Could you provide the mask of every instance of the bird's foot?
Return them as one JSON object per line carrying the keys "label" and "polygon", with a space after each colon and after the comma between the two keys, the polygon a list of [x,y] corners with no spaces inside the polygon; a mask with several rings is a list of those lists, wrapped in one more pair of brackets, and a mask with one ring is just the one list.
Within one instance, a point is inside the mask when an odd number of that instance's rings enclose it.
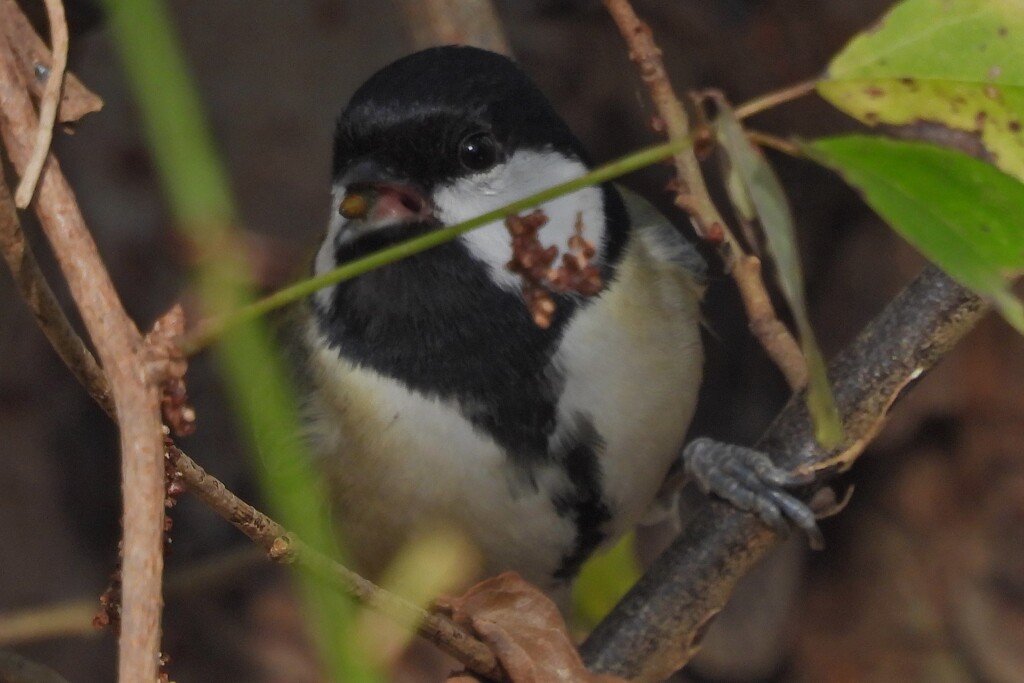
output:
{"label": "bird's foot", "polygon": [[815,478],[812,473],[794,473],[783,470],[774,464],[766,453],[745,447],[723,443],[701,437],[687,445],[681,456],[685,473],[697,482],[702,491],[716,495],[739,509],[753,513],[764,523],[784,536],[794,527],[801,529],[809,536],[811,548],[819,549],[824,546],[823,537],[817,525],[815,513],[810,506],[787,490],[811,484]]}

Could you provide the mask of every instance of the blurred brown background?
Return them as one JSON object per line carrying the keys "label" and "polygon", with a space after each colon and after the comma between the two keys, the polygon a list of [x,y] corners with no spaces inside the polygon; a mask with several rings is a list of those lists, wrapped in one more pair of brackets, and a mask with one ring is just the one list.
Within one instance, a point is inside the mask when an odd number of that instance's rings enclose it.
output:
{"label": "blurred brown background", "polygon": [[[733,605],[690,676],[703,681],[1024,681],[1024,342],[995,318],[988,320],[897,408],[891,425],[851,474],[858,490],[848,511],[824,525],[828,549],[808,557],[799,538],[774,561],[773,576]],[[410,33],[394,0],[171,0],[170,4],[269,287],[297,272],[326,221],[332,122],[349,95],[371,72],[410,50]],[[7,274],[0,277],[0,613],[100,595],[116,558],[119,506],[116,436],[109,422],[70,378],[16,297]],[[187,252],[176,239],[98,6],[80,0],[68,2],[73,34],[70,68],[105,99],[106,107],[57,143],[57,151],[130,313],[144,328],[187,290]],[[176,509],[172,551],[164,643],[175,681],[314,681],[285,582],[271,567],[236,555],[246,547],[235,531],[185,496]],[[884,12],[888,0],[783,2],[779,0],[635,0],[636,9],[653,27],[677,88],[721,87],[734,102],[816,75],[849,37]],[[599,161],[656,140],[645,124],[651,112],[618,35],[597,0],[497,0],[513,51]],[[805,163],[773,155],[798,217],[814,324],[829,355],[843,346],[922,265],[921,259],[866,210],[836,179]],[[709,362],[703,400],[693,432],[741,443],[752,443],[786,398],[784,383],[749,336],[729,280],[716,275],[707,300]],[[246,498],[257,498],[217,380],[204,358],[190,372],[190,391],[199,413],[199,432],[182,444],[192,456]],[[75,683],[114,679],[113,637],[101,634],[18,643],[17,651],[54,667]],[[761,129],[810,137],[853,127],[843,116],[812,96],[754,120]],[[663,187],[669,171],[658,167],[626,181],[670,209]]]}

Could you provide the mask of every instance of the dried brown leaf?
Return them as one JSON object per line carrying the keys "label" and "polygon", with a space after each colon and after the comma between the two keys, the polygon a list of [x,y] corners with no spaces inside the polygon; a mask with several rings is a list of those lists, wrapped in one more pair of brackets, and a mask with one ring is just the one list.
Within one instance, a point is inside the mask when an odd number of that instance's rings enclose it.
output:
{"label": "dried brown leaf", "polygon": [[[447,599],[440,604],[456,623],[473,632],[492,648],[512,683],[624,683],[624,679],[591,673],[584,666],[557,606],[546,595],[513,572],[507,572],[475,585],[461,597]],[[458,676],[449,681],[461,681]]]}

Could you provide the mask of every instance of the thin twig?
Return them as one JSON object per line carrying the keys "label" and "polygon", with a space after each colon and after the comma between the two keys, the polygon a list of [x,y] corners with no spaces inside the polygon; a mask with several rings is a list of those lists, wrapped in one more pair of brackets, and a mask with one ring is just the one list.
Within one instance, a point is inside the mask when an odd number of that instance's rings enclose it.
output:
{"label": "thin twig", "polygon": [[114,405],[106,377],[93,356],[73,328],[61,309],[56,297],[46,280],[24,235],[0,165],[0,250],[10,269],[17,288],[52,346],[79,382],[108,414],[114,415]]}
{"label": "thin twig", "polygon": [[[768,354],[783,373],[793,391],[803,388],[807,380],[806,362],[799,345],[789,330],[781,323],[761,278],[760,260],[747,255],[710,198],[696,155],[691,147],[674,154],[678,184],[676,204],[688,212],[699,235],[716,246],[725,270],[735,281],[751,323],[751,331]],[[690,124],[685,109],[673,91],[661,58],[661,51],[655,43],[649,26],[639,19],[628,0],[603,0],[630,49],[630,58],[639,66],[642,78],[649,88],[652,100],[671,140],[690,136]]]}
{"label": "thin twig", "polygon": [[[37,75],[37,69],[50,62],[48,47],[37,34],[18,6],[16,0],[0,0],[0,31],[6,33],[15,51],[19,69],[23,73]],[[72,124],[88,114],[99,111],[103,104],[101,99],[85,87],[73,73],[66,72],[57,117],[59,123]],[[26,80],[34,99],[42,100],[45,84],[37,76]]]}
{"label": "thin twig", "polygon": [[[279,561],[297,559],[304,566],[327,578],[361,602],[380,610],[416,628],[419,634],[461,661],[468,669],[493,678],[500,678],[502,673],[490,648],[444,617],[431,614],[383,590],[337,563],[310,549],[265,515],[243,502],[178,449],[170,447],[184,482],[212,508],[261,545]],[[73,369],[80,367],[92,367],[97,375],[93,378],[77,371],[76,378],[88,387],[106,386],[107,382],[102,371],[57,304],[37,267],[26,267],[26,261],[34,261],[18,225],[16,213],[4,186],[0,196],[0,218],[9,217],[12,221],[0,223],[0,248],[9,262],[30,307],[37,318],[48,320],[42,329],[55,348],[66,346],[75,349]],[[89,392],[114,417],[113,409],[98,390]],[[6,98],[0,98],[0,103],[6,104]],[[38,292],[50,292],[48,297]],[[61,353],[66,362],[69,356]]]}
{"label": "thin twig", "polygon": [[51,144],[53,127],[55,123],[60,102],[65,69],[66,69],[69,38],[63,3],[59,0],[44,0],[51,34],[51,62],[39,109],[39,122],[32,154],[26,166],[15,194],[16,205],[24,210],[30,203]]}
{"label": "thin twig", "polygon": [[746,129],[746,134],[750,141],[762,147],[770,148],[796,158],[802,158],[805,156],[797,145],[787,139],[758,130]]}
{"label": "thin twig", "polygon": [[[638,682],[660,681],[682,666],[698,645],[703,625],[724,606],[740,577],[747,573],[782,538],[755,518],[724,503],[709,500],[700,507],[695,519],[581,647],[586,664],[595,671],[617,674]],[[816,441],[803,394],[794,396],[755,447],[773,454],[777,464],[787,469],[814,468],[817,463],[832,462],[839,453],[848,467],[879,428],[893,402],[908,385],[935,364],[988,310],[985,302],[930,265],[830,364],[829,372],[844,425],[844,441],[832,451],[824,451]]]}
{"label": "thin twig", "polygon": [[602,165],[581,176],[571,179],[462,222],[434,230],[341,265],[318,276],[306,278],[257,301],[234,310],[222,317],[207,319],[190,331],[180,342],[184,355],[191,355],[205,348],[231,327],[254,319],[312,294],[322,288],[344,281],[453,239],[459,235],[539,205],[587,186],[603,183],[667,158],[680,150],[693,144],[688,136],[642,149]]}
{"label": "thin twig", "polygon": [[[0,612],[0,647],[61,638],[98,636],[104,632],[93,623],[98,607],[96,596],[91,596],[15,610]],[[235,582],[255,564],[266,562],[266,556],[260,549],[250,544],[231,549],[168,573],[165,583],[165,594],[169,600],[179,597],[192,597]]]}
{"label": "thin twig", "polygon": [[[160,638],[161,586],[163,559],[164,485],[159,397],[156,387],[148,383],[138,354],[143,339],[125,312],[79,210],[72,191],[52,154],[47,155],[37,188],[35,209],[108,377],[119,419],[121,440],[123,513],[123,583],[122,628],[119,640],[119,680],[123,683],[156,680]],[[16,170],[23,175],[32,154],[31,142],[38,124],[25,81],[32,76],[19,72],[14,48],[6,36],[0,43],[0,132],[9,157]]]}
{"label": "thin twig", "polygon": [[796,99],[814,91],[818,82],[815,78],[788,86],[784,88],[761,95],[736,107],[734,113],[738,120],[742,120],[766,110]]}
{"label": "thin twig", "polygon": [[272,560],[288,563],[293,562],[343,590],[358,601],[416,629],[418,634],[434,643],[442,650],[457,659],[471,671],[489,678],[503,680],[503,674],[490,648],[444,616],[430,613],[383,589],[305,544],[272,519],[241,499],[174,446],[168,446],[167,452],[174,468],[181,474],[183,483],[210,508],[266,550]]}
{"label": "thin twig", "polygon": [[737,265],[732,274],[738,288],[744,294],[741,298],[748,321],[748,326],[752,334],[772,358],[794,391],[798,390],[806,385],[808,378],[808,366],[798,345],[792,348],[796,343],[790,331],[778,318],[761,279],[762,262],[759,257],[743,253],[737,260]]}

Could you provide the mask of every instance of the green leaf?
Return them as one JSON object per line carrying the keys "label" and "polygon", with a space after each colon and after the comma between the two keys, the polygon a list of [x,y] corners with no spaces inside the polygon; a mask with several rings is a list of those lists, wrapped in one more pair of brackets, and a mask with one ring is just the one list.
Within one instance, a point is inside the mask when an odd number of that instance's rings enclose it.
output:
{"label": "green leaf", "polygon": [[[189,74],[164,0],[107,0],[105,5],[113,38],[142,115],[149,150],[153,154],[177,229],[184,230],[203,253],[196,272],[197,287],[207,312],[224,314],[254,299],[251,282],[241,250],[230,248],[240,237],[233,227],[239,223],[228,179],[209,130],[197,90]],[[329,516],[324,483],[315,473],[303,439],[298,403],[281,354],[276,348],[266,320],[250,320],[227,333],[215,350],[242,432],[249,437],[257,472],[275,518],[309,545],[339,560],[341,555]],[[365,683],[381,680],[383,676],[371,666],[353,635],[355,609],[352,600],[305,574],[297,574],[299,592],[330,680]]]}
{"label": "green leaf", "polygon": [[818,86],[819,93],[836,107],[870,125],[881,123],[903,125],[926,120],[978,135],[999,169],[1024,180],[1024,3],[1020,0],[905,0],[890,11],[876,27],[855,37],[832,62]]}
{"label": "green leaf", "polygon": [[637,559],[635,532],[630,532],[617,541],[615,545],[606,552],[596,554],[584,564],[575,584],[573,595],[575,627],[588,632],[600,622],[639,579],[642,573]]}
{"label": "green leaf", "polygon": [[817,140],[804,146],[805,151],[819,162],[839,172],[847,182],[862,192],[868,204],[907,240],[959,282],[993,302],[1008,322],[1024,334],[1024,305],[1011,291],[1008,279],[1024,273],[1024,184],[987,164],[959,152],[919,142],[906,142],[869,136],[851,135]]}
{"label": "green leaf", "polygon": [[842,439],[842,427],[828,380],[825,365],[808,318],[802,273],[799,261],[794,222],[782,185],[761,153],[748,139],[733,111],[723,102],[719,102],[719,114],[716,121],[718,135],[728,155],[732,169],[743,185],[764,230],[768,250],[773,256],[780,285],[794,317],[808,367],[808,407],[815,425],[816,438],[824,447],[833,447]]}

